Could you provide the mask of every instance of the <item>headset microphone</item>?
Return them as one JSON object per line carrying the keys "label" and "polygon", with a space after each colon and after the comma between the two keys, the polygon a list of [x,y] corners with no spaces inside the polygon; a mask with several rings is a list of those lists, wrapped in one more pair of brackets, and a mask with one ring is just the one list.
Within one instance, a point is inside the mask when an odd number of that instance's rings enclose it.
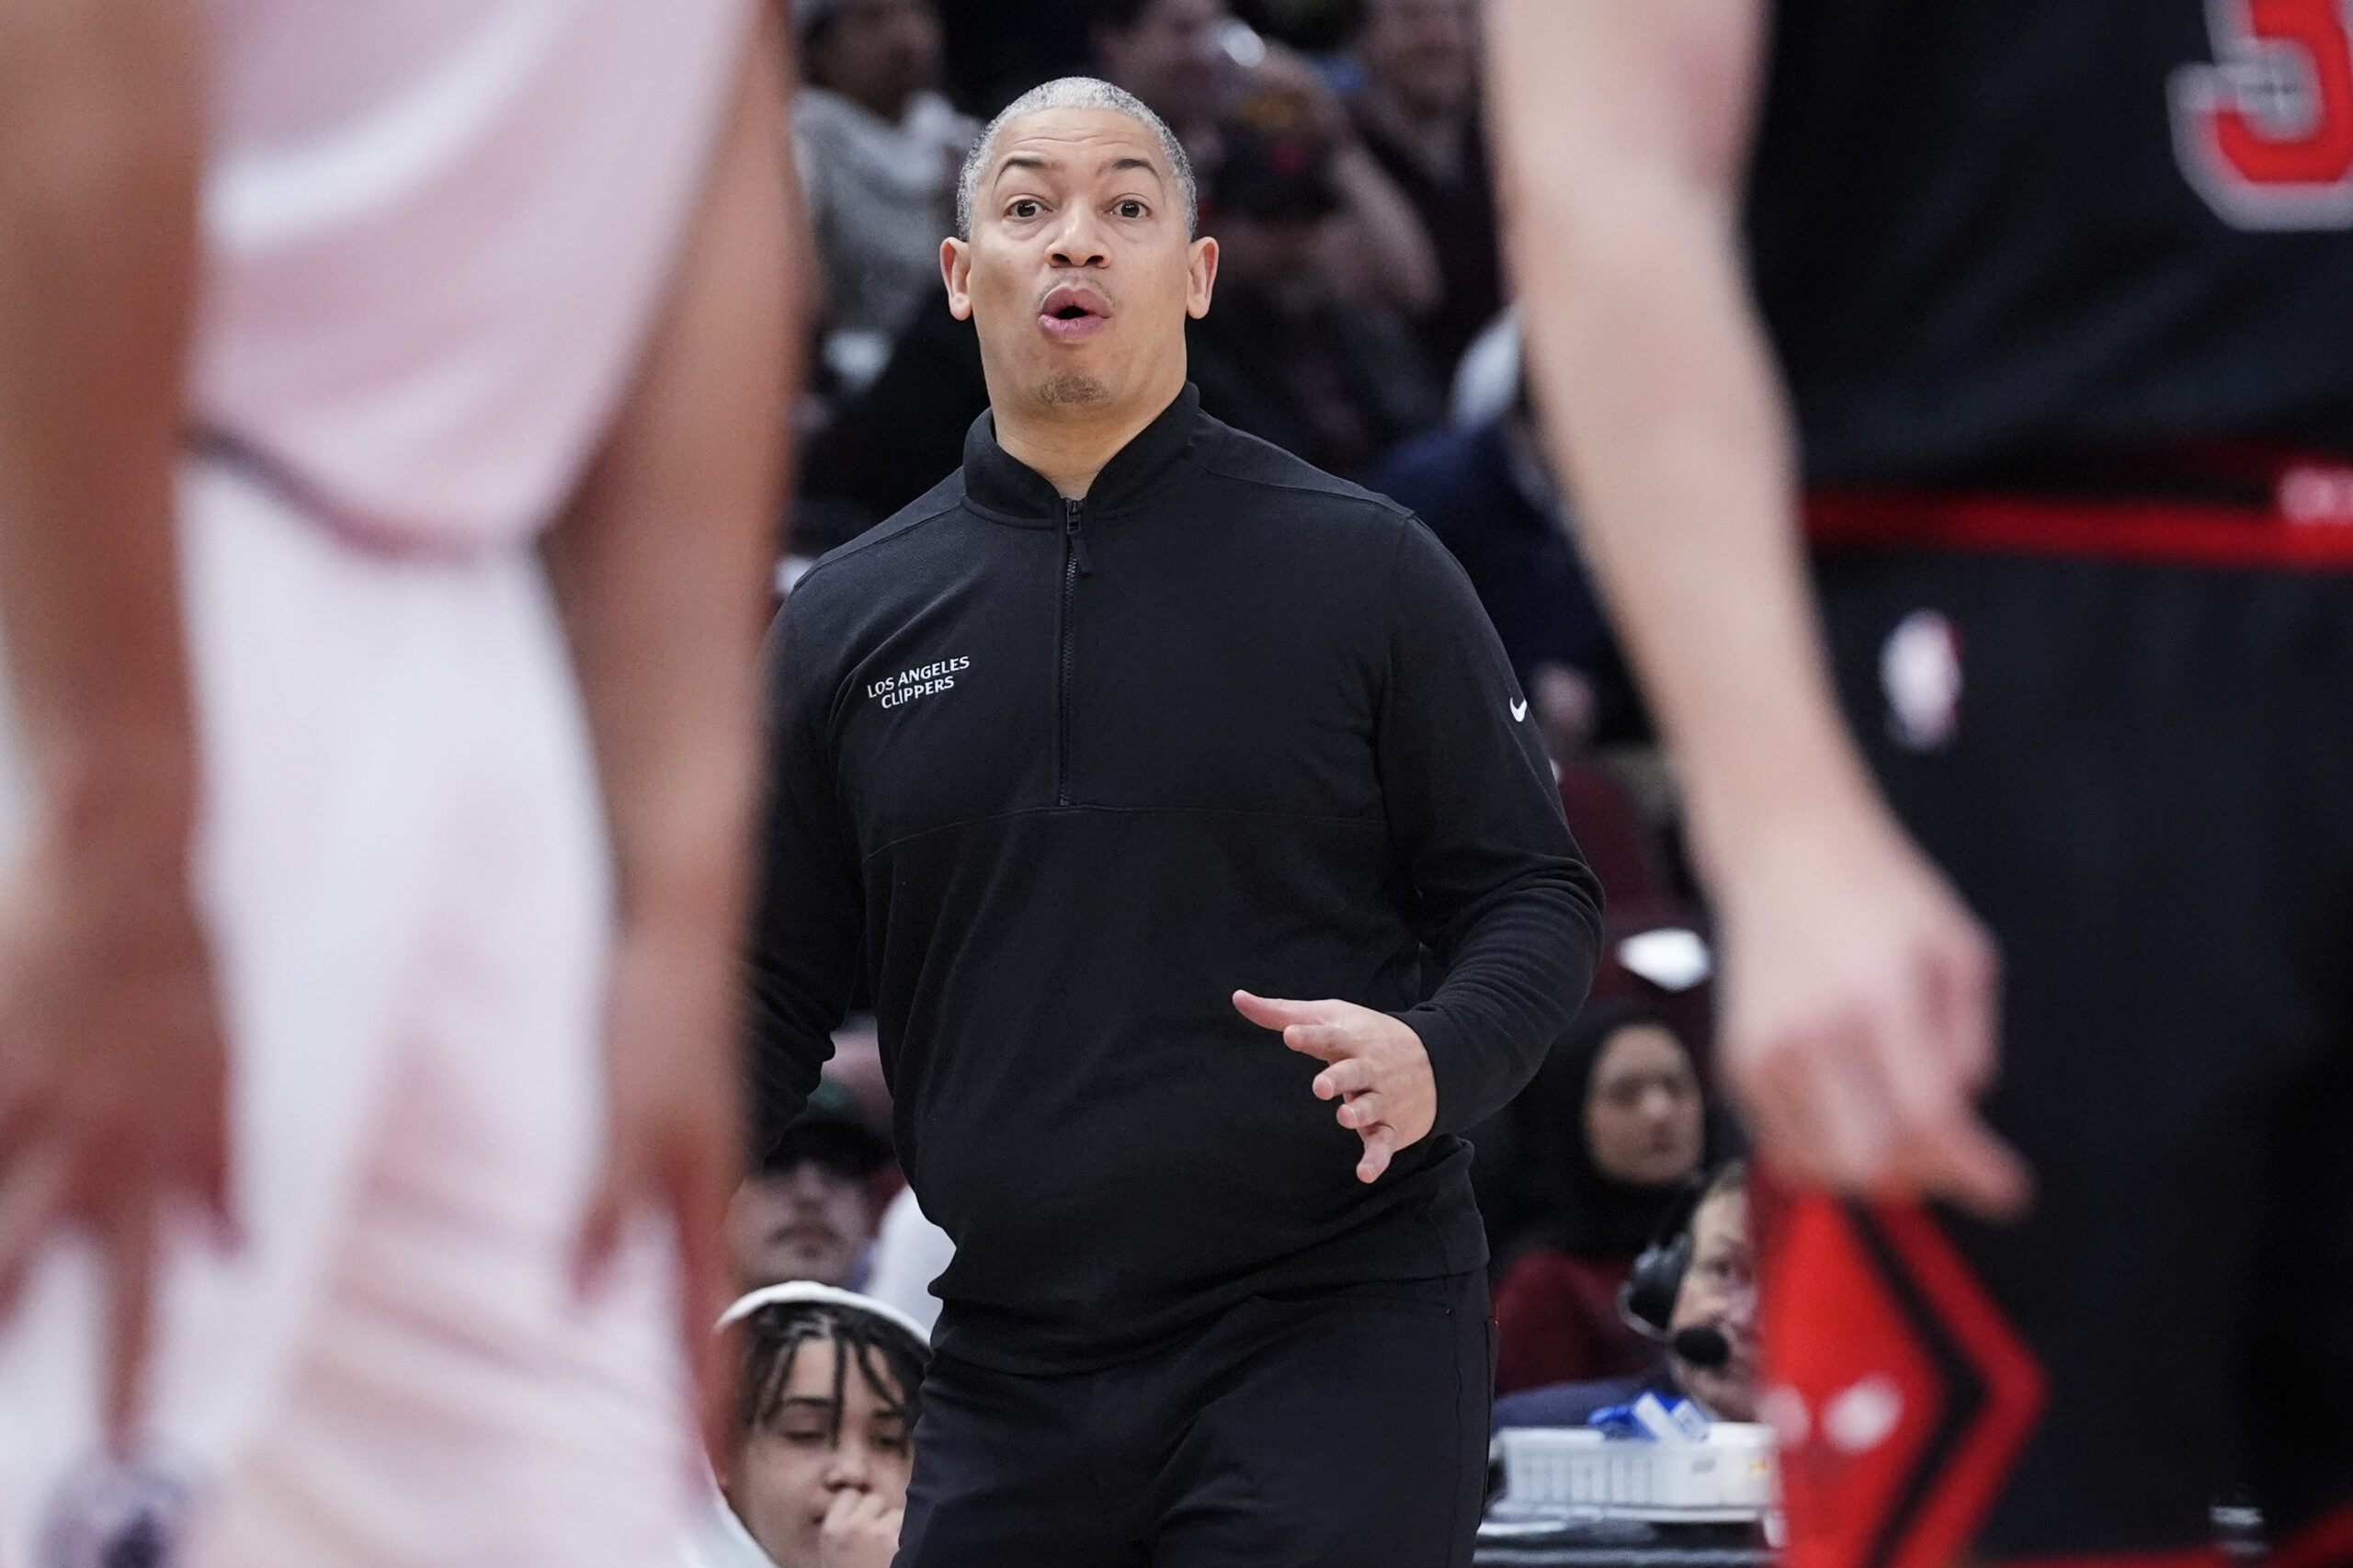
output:
{"label": "headset microphone", "polygon": [[1691,1262],[1694,1243],[1688,1228],[1710,1184],[1707,1172],[1688,1177],[1667,1202],[1649,1244],[1634,1262],[1628,1278],[1620,1288],[1617,1303],[1621,1320],[1644,1337],[1662,1344],[1669,1338],[1669,1325],[1684,1276]]}
{"label": "headset microphone", "polygon": [[1672,1337],[1671,1347],[1677,1357],[1696,1368],[1711,1369],[1724,1365],[1731,1358],[1732,1349],[1728,1337],[1717,1328],[1708,1325],[1697,1325],[1678,1332]]}

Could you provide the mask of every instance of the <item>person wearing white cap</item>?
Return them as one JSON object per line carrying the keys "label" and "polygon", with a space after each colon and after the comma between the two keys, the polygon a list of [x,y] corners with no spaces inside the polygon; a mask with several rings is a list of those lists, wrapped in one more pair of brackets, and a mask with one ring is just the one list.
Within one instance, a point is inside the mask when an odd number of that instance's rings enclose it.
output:
{"label": "person wearing white cap", "polygon": [[824,1284],[797,1280],[752,1291],[734,1302],[719,1320],[720,1331],[742,1323],[746,1339],[738,1377],[733,1453],[719,1462],[719,1491],[695,1561],[699,1568],[888,1568],[896,1551],[911,1466],[911,1432],[919,1414],[921,1381],[930,1353],[924,1334],[907,1315],[879,1301]]}

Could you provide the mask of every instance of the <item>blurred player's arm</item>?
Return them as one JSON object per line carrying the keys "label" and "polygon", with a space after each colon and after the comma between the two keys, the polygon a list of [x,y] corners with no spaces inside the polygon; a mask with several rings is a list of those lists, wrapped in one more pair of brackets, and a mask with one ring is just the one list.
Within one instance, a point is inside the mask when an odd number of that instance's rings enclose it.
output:
{"label": "blurred player's arm", "polygon": [[1510,246],[1548,437],[1573,479],[1604,588],[1676,751],[1688,795],[1694,846],[1727,936],[1724,1061],[1765,1149],[1787,1174],[1850,1189],[1939,1192],[1995,1210],[2023,1199],[2023,1167],[1978,1121],[1971,1103],[1994,1071],[1994,956],[1989,941],[1889,813],[1843,728],[1832,698],[1794,519],[1795,459],[1790,411],[1745,281],[1740,233],[1742,190],[1764,46],[1763,0],[1500,0],[1491,10],[1488,62]]}
{"label": "blurred player's arm", "polygon": [[113,1275],[107,1417],[118,1443],[130,1437],[156,1210],[176,1189],[223,1207],[226,1152],[223,1052],[209,961],[188,881],[199,776],[172,520],[194,249],[201,99],[190,18],[178,0],[0,0],[0,623],[34,801],[29,843],[0,909],[0,1312],[55,1227],[78,1222],[99,1239]]}
{"label": "blurred player's arm", "polygon": [[579,671],[608,814],[618,882],[619,929],[608,1014],[609,1143],[602,1188],[584,1227],[582,1264],[593,1275],[635,1210],[654,1206],[674,1217],[687,1274],[682,1328],[690,1357],[711,1375],[709,1326],[726,1293],[718,1234],[725,1200],[740,1174],[738,968],[756,763],[756,674],[787,446],[785,420],[805,324],[806,242],[788,160],[786,48],[764,6],[664,314],[645,351],[634,390],[568,511],[548,536],[545,552]]}

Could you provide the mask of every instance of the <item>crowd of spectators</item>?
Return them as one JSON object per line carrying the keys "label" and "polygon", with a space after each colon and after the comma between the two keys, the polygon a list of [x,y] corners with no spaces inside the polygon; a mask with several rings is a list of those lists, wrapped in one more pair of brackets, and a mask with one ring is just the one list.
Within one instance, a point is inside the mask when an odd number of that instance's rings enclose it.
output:
{"label": "crowd of spectators", "polygon": [[[1199,176],[1202,227],[1222,252],[1214,308],[1188,334],[1192,375],[1209,412],[1347,478],[1367,480],[1402,443],[1443,426],[1457,361],[1502,308],[1496,221],[1478,116],[1475,0],[1365,0],[1346,9],[1292,5],[1252,26],[1221,0],[1098,0],[1082,6],[1002,7],[989,28],[967,6],[937,15],[926,0],[799,0],[794,11],[809,91],[796,119],[826,282],[817,397],[801,414],[807,439],[790,549],[810,558],[883,519],[951,471],[987,395],[972,326],[950,316],[937,280],[938,243],[954,222],[949,164],[986,115],[1050,74],[1097,74],[1132,92],[1173,127]],[[945,82],[966,95],[959,111],[938,90]]]}
{"label": "crowd of spectators", "polygon": [[954,166],[990,113],[1050,74],[1096,73],[1132,92],[1170,123],[1196,166],[1202,227],[1222,248],[1214,306],[1188,328],[1189,371],[1208,412],[1331,472],[1397,496],[1430,524],[1472,574],[1557,756],[1648,739],[1648,723],[1574,544],[1574,521],[1536,442],[1502,275],[1497,221],[1479,107],[1476,0],[1298,0],[1236,12],[1226,0],[1066,0],[1017,7],[919,0],[795,0],[805,88],[796,113],[797,159],[809,198],[825,282],[813,392],[801,409],[802,472],[786,542],[792,558],[810,561],[904,507],[954,469],[987,396],[973,325],[950,315],[938,279],[938,243],[954,226]]}

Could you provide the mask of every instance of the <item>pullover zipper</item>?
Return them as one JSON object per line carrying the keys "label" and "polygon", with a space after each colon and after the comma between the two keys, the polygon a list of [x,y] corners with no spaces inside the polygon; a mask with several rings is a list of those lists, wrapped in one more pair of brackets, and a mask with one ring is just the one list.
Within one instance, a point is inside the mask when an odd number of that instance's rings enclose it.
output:
{"label": "pullover zipper", "polygon": [[1078,576],[1092,574],[1083,535],[1083,499],[1065,497],[1063,572],[1059,677],[1057,756],[1057,804],[1070,805],[1070,709],[1074,642],[1074,610]]}

